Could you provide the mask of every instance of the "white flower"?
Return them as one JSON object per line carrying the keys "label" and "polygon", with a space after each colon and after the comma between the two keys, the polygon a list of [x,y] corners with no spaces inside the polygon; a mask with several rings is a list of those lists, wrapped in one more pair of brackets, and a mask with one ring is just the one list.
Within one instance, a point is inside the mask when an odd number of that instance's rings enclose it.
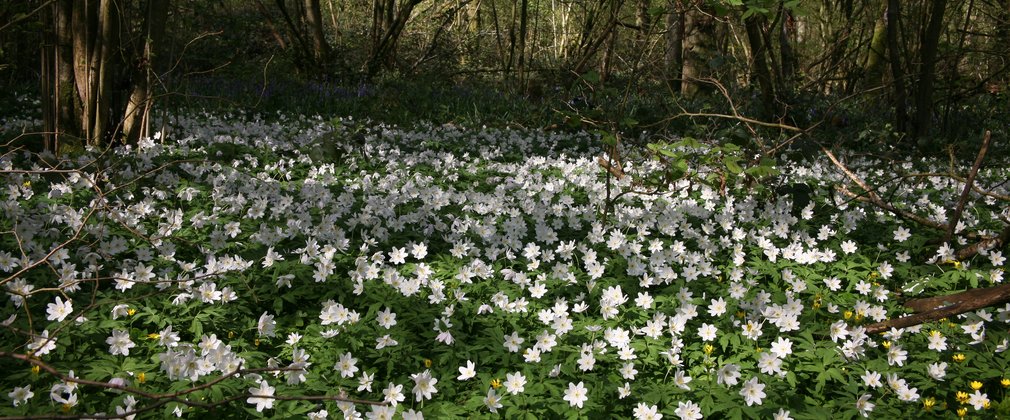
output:
{"label": "white flower", "polygon": [[402,392],[403,385],[389,383],[387,387],[383,391],[383,400],[388,403],[393,407],[397,406],[399,402],[401,402],[406,398]]}
{"label": "white flower", "polygon": [[385,310],[379,312],[377,316],[377,321],[380,326],[387,329],[391,328],[397,324],[396,317],[397,315],[390,310],[390,308],[386,307]]}
{"label": "white flower", "polygon": [[639,402],[633,412],[633,416],[634,414],[636,420],[657,420],[662,419],[663,415],[658,412],[658,408],[655,404],[651,406],[643,402]]}
{"label": "white flower", "polygon": [[678,407],[675,411],[675,414],[682,420],[699,420],[703,418],[700,406],[691,401],[685,402],[678,402]]}
{"label": "white flower", "polygon": [[424,399],[431,399],[431,394],[437,393],[437,390],[434,385],[438,382],[437,378],[431,376],[430,370],[426,370],[419,374],[412,374],[411,377],[415,384],[412,391],[415,395],[416,401],[421,401]]}
{"label": "white flower", "polygon": [[982,393],[978,390],[976,390],[975,393],[970,396],[968,403],[972,405],[977,411],[983,410],[990,401],[986,394]]}
{"label": "white flower", "polygon": [[15,387],[12,392],[8,393],[8,397],[13,400],[13,404],[16,408],[20,404],[25,403],[35,395],[31,390],[31,385],[23,387]]}
{"label": "white flower", "polygon": [[49,337],[49,330],[43,330],[45,331],[26,347],[33,352],[35,356],[42,356],[47,354],[56,347],[56,337]]}
{"label": "white flower", "polygon": [[493,413],[497,413],[497,409],[502,407],[501,399],[497,394],[494,388],[489,388],[487,395],[484,399],[484,403],[489,409]]}
{"label": "white flower", "polygon": [[129,349],[135,347],[135,345],[131,340],[128,331],[124,330],[115,329],[110,337],[107,338],[106,343],[110,345],[110,353],[113,355],[120,355],[129,356]]}
{"label": "white flower", "polygon": [[571,406],[577,406],[578,408],[582,408],[584,402],[588,400],[587,390],[582,381],[576,384],[570,382],[568,385],[568,389],[565,393],[564,400],[569,402]]}
{"label": "white flower", "polygon": [[900,243],[905,241],[911,237],[910,230],[904,227],[898,227],[894,233],[894,240]]}
{"label": "white flower", "polygon": [[349,351],[340,356],[339,360],[335,368],[340,370],[341,377],[346,378],[352,377],[359,370],[356,366],[357,359],[353,357]]}
{"label": "white flower", "polygon": [[792,341],[784,337],[779,337],[777,341],[772,343],[770,350],[770,352],[774,354],[780,358],[784,358],[788,355],[792,353]]}
{"label": "white flower", "polygon": [[257,332],[260,337],[272,337],[276,335],[275,331],[276,323],[274,320],[274,316],[264,312],[259,319],[257,325]]}
{"label": "white flower", "polygon": [[757,377],[752,377],[751,379],[745,382],[739,394],[744,397],[745,403],[749,406],[756,404],[761,405],[763,399],[766,395],[763,390],[766,386],[759,382]]}
{"label": "white flower", "polygon": [[467,359],[466,366],[460,366],[458,369],[460,374],[457,378],[458,380],[463,381],[473,378],[476,374],[475,369],[475,363]]}
{"label": "white flower", "polygon": [[869,417],[869,413],[874,409],[875,405],[874,403],[868,402],[872,395],[868,394],[863,394],[856,402],[856,407],[860,414],[864,417]]}
{"label": "white flower", "polygon": [[61,322],[73,312],[72,301],[68,299],[65,303],[58,295],[55,299],[55,303],[51,303],[47,305],[47,320]]}
{"label": "white flower", "polygon": [[506,378],[505,384],[506,391],[513,395],[524,392],[524,387],[527,381],[524,375],[520,372],[516,372],[514,373],[507,373]]}
{"label": "white flower", "polygon": [[734,364],[728,364],[720,368],[717,374],[717,383],[732,387],[736,385],[741,375],[739,366]]}
{"label": "white flower", "polygon": [[274,401],[273,395],[274,397],[275,388],[270,386],[264,379],[260,383],[258,388],[249,388],[248,390],[252,397],[247,398],[247,403],[256,405],[257,412],[262,412],[263,409],[271,409]]}

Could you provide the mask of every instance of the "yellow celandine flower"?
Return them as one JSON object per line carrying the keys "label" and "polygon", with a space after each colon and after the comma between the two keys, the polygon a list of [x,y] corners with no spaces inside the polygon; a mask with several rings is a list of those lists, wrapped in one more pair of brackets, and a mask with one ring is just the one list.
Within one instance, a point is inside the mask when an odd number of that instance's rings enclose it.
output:
{"label": "yellow celandine flower", "polygon": [[258,338],[254,340],[254,346],[257,346],[258,347],[260,343],[260,341]]}
{"label": "yellow celandine flower", "polygon": [[1006,388],[1010,387],[1010,378],[1002,378],[1000,382],[1003,387]]}
{"label": "yellow celandine flower", "polygon": [[983,384],[979,381],[971,381],[970,384],[969,384],[972,390],[980,390]]}
{"label": "yellow celandine flower", "polygon": [[425,358],[423,363],[426,368],[430,368],[432,364],[432,361],[433,360]]}
{"label": "yellow celandine flower", "polygon": [[857,322],[861,321],[865,316],[865,312],[863,311],[858,311],[856,312],[854,320]]}
{"label": "yellow celandine flower", "polygon": [[935,405],[936,404],[936,400],[932,397],[928,397],[924,399],[923,400],[923,405],[924,409],[928,411],[932,409]]}
{"label": "yellow celandine flower", "polygon": [[874,271],[870,273],[869,278],[872,279],[879,277],[879,272],[875,271]]}
{"label": "yellow celandine flower", "polygon": [[39,374],[40,370],[40,366],[38,365],[33,365],[31,368],[31,372],[34,374]]}
{"label": "yellow celandine flower", "polygon": [[29,180],[27,180],[23,182],[23,187],[26,188],[30,188],[31,186],[31,181]]}
{"label": "yellow celandine flower", "polygon": [[229,339],[233,339],[235,335],[235,332],[233,331],[229,331],[228,333],[228,337]]}
{"label": "yellow celandine flower", "polygon": [[959,353],[952,356],[952,360],[956,362],[963,362],[966,358],[965,354]]}
{"label": "yellow celandine flower", "polygon": [[969,400],[969,394],[966,392],[962,391],[958,391],[956,394],[956,399],[959,403],[964,404]]}
{"label": "yellow celandine flower", "polygon": [[140,383],[145,383],[146,381],[146,374],[143,372],[141,372],[137,374],[137,381]]}
{"label": "yellow celandine flower", "polygon": [[132,316],[136,313],[136,309],[132,308],[130,308],[127,310],[127,314],[130,316]]}
{"label": "yellow celandine flower", "polygon": [[705,344],[703,348],[703,350],[706,355],[710,355],[714,350],[714,346],[710,344]]}
{"label": "yellow celandine flower", "polygon": [[966,416],[967,414],[967,409],[966,407],[962,407],[962,408],[957,409],[957,415],[962,418]]}
{"label": "yellow celandine flower", "polygon": [[501,380],[497,378],[493,378],[495,379],[492,379],[490,384],[492,388],[497,389],[501,387],[502,385]]}
{"label": "yellow celandine flower", "polygon": [[889,349],[891,346],[891,342],[889,341],[885,341],[881,343],[883,344],[881,345],[885,348],[883,349]]}
{"label": "yellow celandine flower", "polygon": [[146,336],[150,339],[153,340],[160,338],[160,334],[158,333],[151,333]]}
{"label": "yellow celandine flower", "polygon": [[849,319],[853,316],[853,312],[851,311],[846,311],[843,313],[843,317],[847,320]]}
{"label": "yellow celandine flower", "polygon": [[991,401],[988,401],[988,400],[984,402],[983,407],[985,409],[989,409],[991,406]]}
{"label": "yellow celandine flower", "polygon": [[736,312],[736,317],[741,319],[745,317],[745,315],[746,315],[744,311],[740,311]]}

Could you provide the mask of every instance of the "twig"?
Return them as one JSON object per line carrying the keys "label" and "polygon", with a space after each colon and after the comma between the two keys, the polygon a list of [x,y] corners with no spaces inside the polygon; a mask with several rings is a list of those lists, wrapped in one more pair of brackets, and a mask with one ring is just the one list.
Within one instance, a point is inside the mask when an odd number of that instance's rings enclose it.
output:
{"label": "twig", "polygon": [[977,173],[983,161],[989,146],[991,138],[991,133],[988,129],[984,135],[983,142],[977,156],[972,168],[967,177],[965,186],[958,201],[958,203],[948,223],[947,230],[944,237],[944,242],[949,242],[953,235],[969,196]]}

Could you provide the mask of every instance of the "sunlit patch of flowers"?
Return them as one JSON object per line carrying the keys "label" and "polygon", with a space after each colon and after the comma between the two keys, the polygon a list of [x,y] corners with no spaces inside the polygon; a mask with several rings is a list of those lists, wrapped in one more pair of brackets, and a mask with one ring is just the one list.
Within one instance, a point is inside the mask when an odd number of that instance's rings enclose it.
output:
{"label": "sunlit patch of flowers", "polygon": [[[967,262],[947,263],[962,243],[930,245],[929,236],[827,188],[844,178],[823,161],[786,164],[777,183],[809,183],[820,193],[808,205],[794,206],[790,197],[749,191],[742,180],[722,191],[690,177],[675,181],[656,193],[626,193],[608,207],[606,179],[595,161],[599,141],[592,135],[420,125],[407,129],[350,120],[330,122],[317,118],[195,115],[173,118],[163,136],[101,155],[98,150],[49,167],[20,151],[0,156],[0,279],[9,303],[0,315],[3,352],[27,356],[1,359],[7,398],[0,415],[62,412],[78,414],[154,412],[198,419],[217,404],[248,415],[369,418],[482,416],[682,418],[723,417],[897,417],[920,411],[948,415],[1005,410],[1009,306],[979,311],[920,326],[868,335],[866,325],[903,314],[899,298],[1002,283],[1005,258],[1001,250],[987,250]],[[958,184],[926,177],[919,185],[893,187],[903,209],[942,220]],[[966,212],[958,231],[995,231],[998,209],[981,197],[975,212]],[[632,180],[664,168],[644,157],[627,164],[628,178],[610,180],[617,191],[639,188]],[[852,159],[851,164],[869,180],[888,177],[874,162]],[[116,394],[73,382],[74,377],[117,386]],[[996,187],[1007,171],[989,170],[978,181]],[[29,369],[34,359],[65,375]],[[928,168],[927,161],[900,169]]]}

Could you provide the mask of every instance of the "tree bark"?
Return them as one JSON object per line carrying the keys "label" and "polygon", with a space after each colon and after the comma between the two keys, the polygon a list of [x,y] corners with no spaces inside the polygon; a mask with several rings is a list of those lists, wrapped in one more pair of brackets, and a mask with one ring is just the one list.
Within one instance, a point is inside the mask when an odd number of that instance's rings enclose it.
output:
{"label": "tree bark", "polygon": [[681,93],[686,97],[692,97],[697,94],[702,85],[696,80],[710,76],[709,61],[714,50],[715,23],[711,13],[702,9],[704,2],[694,1],[686,9],[684,19],[685,33],[683,51],[683,68],[682,72],[683,78]]}
{"label": "tree bark", "polygon": [[898,132],[907,133],[907,100],[905,90],[906,77],[901,64],[901,54],[899,50],[899,43],[898,39],[900,14],[900,0],[888,0],[888,4],[886,12],[887,22],[887,37],[888,49],[894,96],[895,127]]}
{"label": "tree bark", "polygon": [[887,47],[887,17],[885,13],[876,21],[874,27],[865,63],[863,67],[862,86],[869,88],[880,86],[883,75],[883,65],[885,61],[885,54]]}
{"label": "tree bark", "polygon": [[919,138],[929,134],[933,110],[933,87],[935,79],[935,71],[939,41],[941,33],[947,0],[932,0],[930,4],[929,20],[926,29],[923,33],[920,48],[920,64],[915,97],[914,137]]}
{"label": "tree bark", "polygon": [[304,0],[304,19],[308,28],[309,36],[313,50],[312,53],[314,60],[321,68],[326,68],[330,55],[330,49],[324,35],[322,14],[319,0]]}
{"label": "tree bark", "polygon": [[745,19],[745,27],[751,51],[751,67],[754,79],[756,79],[761,96],[762,104],[765,113],[765,117],[772,117],[777,115],[776,97],[773,85],[772,76],[766,60],[767,49],[762,37],[762,24],[765,19],[762,15],[755,14]]}
{"label": "tree bark", "polygon": [[137,59],[132,79],[134,83],[126,107],[123,123],[123,131],[127,142],[134,145],[141,139],[150,136],[150,114],[153,104],[153,89],[156,75],[155,70],[155,62],[160,60],[156,53],[160,49],[163,42],[168,11],[168,0],[149,0],[146,5],[142,33],[141,45],[138,52],[134,55]]}
{"label": "tree bark", "polygon": [[666,39],[666,48],[664,58],[664,69],[666,76],[667,82],[675,92],[681,92],[680,81],[682,74],[684,62],[683,50],[684,30],[684,17],[682,0],[670,0],[667,18]]}

